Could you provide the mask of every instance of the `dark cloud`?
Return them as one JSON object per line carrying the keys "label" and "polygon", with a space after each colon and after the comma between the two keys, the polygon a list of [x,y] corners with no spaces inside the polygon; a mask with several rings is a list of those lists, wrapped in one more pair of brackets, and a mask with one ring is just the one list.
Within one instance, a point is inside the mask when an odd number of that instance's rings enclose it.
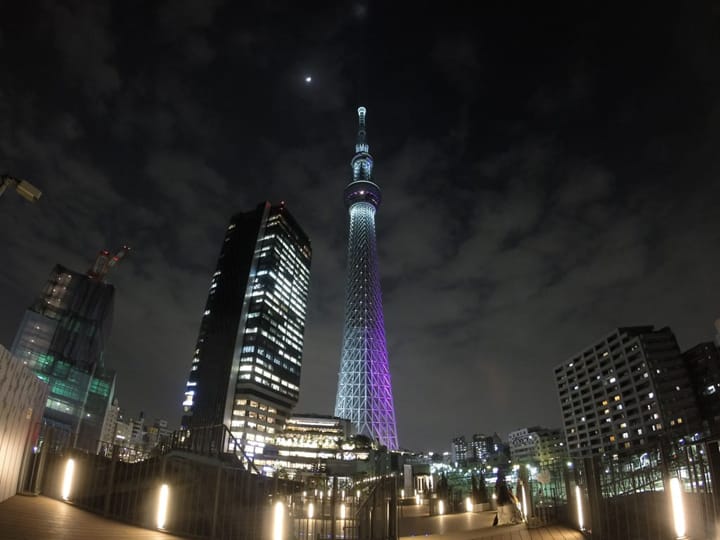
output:
{"label": "dark cloud", "polygon": [[720,294],[715,286],[720,219],[711,202],[719,198],[720,83],[712,53],[720,48],[714,28],[718,13],[700,4],[674,14],[627,12],[621,22],[611,12],[587,14],[581,6],[561,14],[519,14],[496,8],[459,13],[454,6],[414,11],[419,20],[410,26],[403,5],[342,2],[315,11],[292,4],[187,2],[135,7],[131,13],[117,4],[66,2],[17,7],[0,18],[1,50],[6,67],[0,90],[0,159],[3,169],[35,181],[45,196],[33,207],[8,193],[0,201],[0,342],[10,346],[19,321],[56,262],[85,270],[99,249],[129,243],[134,249],[109,278],[118,288],[114,330],[106,361],[119,372],[118,396],[129,412],[178,420],[183,387],[215,260],[229,215],[265,200],[285,200],[313,242],[312,280],[299,411],[329,413],[334,406],[343,319],[347,215],[342,202],[354,142],[355,108],[361,98],[369,108],[368,133],[383,200],[376,219],[390,359],[401,443],[407,447],[445,449],[454,435],[511,430],[528,425],[559,423],[552,368],[615,326],[638,324],[672,325],[684,348],[711,337]]}
{"label": "dark cloud", "polygon": [[115,51],[115,44],[108,28],[111,12],[109,4],[104,2],[69,2],[64,4],[56,3],[51,7],[54,35],[54,44],[58,51],[70,86],[79,86],[91,101],[104,99],[120,90],[121,82],[117,68],[112,64],[112,56]]}

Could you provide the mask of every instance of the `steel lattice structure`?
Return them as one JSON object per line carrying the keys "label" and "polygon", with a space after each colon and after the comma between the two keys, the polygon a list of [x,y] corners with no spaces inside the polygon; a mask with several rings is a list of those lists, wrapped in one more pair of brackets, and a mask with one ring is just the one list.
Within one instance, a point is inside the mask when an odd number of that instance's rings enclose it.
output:
{"label": "steel lattice structure", "polygon": [[375,214],[381,200],[380,187],[372,181],[373,160],[366,141],[365,122],[366,109],[361,106],[358,110],[359,126],[356,153],[352,160],[353,179],[345,189],[344,199],[349,212],[349,234],[345,318],[339,378],[335,409],[335,415],[350,420],[359,432],[378,440],[390,449],[398,449],[393,396],[388,361],[376,243]]}

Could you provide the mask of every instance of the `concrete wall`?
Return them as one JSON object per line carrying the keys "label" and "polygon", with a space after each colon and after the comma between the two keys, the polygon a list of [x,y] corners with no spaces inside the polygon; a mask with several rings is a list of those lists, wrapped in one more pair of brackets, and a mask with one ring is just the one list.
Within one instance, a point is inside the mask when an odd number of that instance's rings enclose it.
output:
{"label": "concrete wall", "polygon": [[0,502],[16,494],[24,458],[33,437],[37,436],[47,397],[48,387],[18,360],[13,357],[4,347],[0,346]]}

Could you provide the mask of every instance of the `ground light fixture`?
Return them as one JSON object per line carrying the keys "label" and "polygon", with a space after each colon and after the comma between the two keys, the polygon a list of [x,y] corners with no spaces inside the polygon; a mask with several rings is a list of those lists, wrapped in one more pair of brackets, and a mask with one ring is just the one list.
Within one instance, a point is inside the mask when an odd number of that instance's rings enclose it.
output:
{"label": "ground light fixture", "polygon": [[465,505],[467,513],[468,512],[472,512],[473,510],[473,505],[470,497],[467,497],[465,501]]}
{"label": "ground light fixture", "polygon": [[438,513],[439,515],[443,515],[445,511],[444,505],[444,501],[443,500],[439,500],[438,503]]}
{"label": "ground light fixture", "polygon": [[314,515],[314,505],[313,503],[309,503],[307,510],[307,515],[308,519],[312,519]]}
{"label": "ground light fixture", "polygon": [[71,492],[74,473],[75,463],[74,459],[70,458],[66,463],[66,465],[63,478],[61,494],[63,500],[69,500]]}
{"label": "ground light fixture", "polygon": [[673,515],[676,539],[682,539],[686,538],[686,524],[680,481],[677,477],[670,479],[670,489]]}
{"label": "ground light fixture", "polygon": [[156,524],[158,529],[164,529],[166,524],[168,501],[169,503],[169,486],[166,484],[162,484],[159,491],[158,500],[156,519]]}
{"label": "ground light fixture", "polygon": [[417,494],[415,495],[416,505],[420,505],[421,503],[421,499],[419,494]]}
{"label": "ground light fixture", "polygon": [[284,504],[279,501],[274,504],[273,523],[273,533],[272,540],[283,540],[284,518]]}
{"label": "ground light fixture", "polygon": [[584,524],[583,512],[582,503],[582,495],[580,486],[575,485],[575,491],[577,510],[578,525],[580,530],[582,531],[585,529]]}
{"label": "ground light fixture", "polygon": [[341,520],[345,520],[346,518],[346,506],[343,502],[340,507],[340,518]]}

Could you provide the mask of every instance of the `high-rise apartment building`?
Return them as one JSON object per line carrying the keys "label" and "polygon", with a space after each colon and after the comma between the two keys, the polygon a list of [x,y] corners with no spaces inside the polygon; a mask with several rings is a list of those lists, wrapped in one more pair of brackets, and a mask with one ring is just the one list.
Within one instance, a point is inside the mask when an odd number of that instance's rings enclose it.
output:
{"label": "high-rise apartment building", "polygon": [[375,226],[375,215],[381,200],[380,188],[373,180],[373,162],[366,139],[365,121],[366,109],[362,107],[358,108],[359,128],[354,157],[351,162],[353,178],[344,191],[344,200],[349,213],[349,228],[345,317],[339,377],[334,416],[349,419],[360,433],[377,440],[391,450],[398,449],[394,404],[388,360],[379,274]]}
{"label": "high-rise apartment building", "polygon": [[262,452],[265,445],[273,442],[298,400],[303,348],[303,338],[309,290],[311,247],[309,239],[283,204],[273,205],[265,201],[254,210],[233,215],[227,228],[215,271],[212,277],[185,393],[182,424],[187,428],[223,424],[229,427],[235,438],[243,442],[246,453],[251,456]]}
{"label": "high-rise apartment building", "polygon": [[616,453],[646,444],[658,436],[667,432],[692,433],[697,424],[698,417],[695,399],[675,336],[669,328],[656,330],[651,326],[619,328],[555,368],[555,374],[569,453],[573,457],[587,457],[593,454]]}
{"label": "high-rise apartment building", "polygon": [[111,329],[115,288],[96,274],[80,274],[57,264],[52,271],[40,296],[25,313],[12,347],[13,354],[49,385],[49,394],[43,419],[45,424],[65,433],[68,443],[94,453],[97,451],[103,424],[114,390],[115,372],[104,367],[103,354]]}

